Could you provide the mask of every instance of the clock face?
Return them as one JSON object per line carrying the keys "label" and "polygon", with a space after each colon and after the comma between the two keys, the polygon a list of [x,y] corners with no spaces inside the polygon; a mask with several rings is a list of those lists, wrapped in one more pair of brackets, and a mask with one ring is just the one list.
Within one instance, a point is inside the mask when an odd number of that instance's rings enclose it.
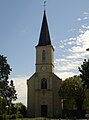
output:
{"label": "clock face", "polygon": [[45,71],[46,70],[46,66],[42,66],[42,71]]}

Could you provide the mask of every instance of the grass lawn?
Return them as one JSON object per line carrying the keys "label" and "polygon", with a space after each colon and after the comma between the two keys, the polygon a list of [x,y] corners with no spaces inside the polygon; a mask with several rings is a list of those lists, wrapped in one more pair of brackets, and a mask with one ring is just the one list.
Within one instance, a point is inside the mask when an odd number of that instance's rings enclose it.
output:
{"label": "grass lawn", "polygon": [[[44,118],[19,118],[15,120],[75,120],[75,119],[56,119]],[[88,120],[86,119],[79,119],[80,120]],[[76,120],[79,120],[77,119]]]}
{"label": "grass lawn", "polygon": [[61,119],[56,119],[44,118],[19,118],[15,120],[63,120]]}

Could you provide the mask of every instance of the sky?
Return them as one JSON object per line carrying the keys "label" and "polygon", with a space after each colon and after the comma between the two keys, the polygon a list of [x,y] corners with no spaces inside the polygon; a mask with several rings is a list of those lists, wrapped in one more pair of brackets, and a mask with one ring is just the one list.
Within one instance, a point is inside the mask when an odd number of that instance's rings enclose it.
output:
{"label": "sky", "polygon": [[[26,82],[29,77],[35,72],[36,54],[35,46],[37,45],[39,38],[44,8],[44,0],[0,0],[0,54],[7,56],[8,63],[9,63],[12,69],[12,71],[10,75],[10,80],[11,78],[14,82],[16,90],[17,90],[18,98],[17,102],[21,102],[26,105],[27,97],[27,87]],[[69,77],[73,76],[74,75],[79,75],[78,67],[80,67],[83,62],[83,60],[89,58],[89,52],[85,50],[89,47],[89,0],[46,0],[46,14],[49,28],[52,44],[54,46],[55,50],[54,55],[55,53],[54,65],[55,63],[55,72],[58,76],[64,80]]]}

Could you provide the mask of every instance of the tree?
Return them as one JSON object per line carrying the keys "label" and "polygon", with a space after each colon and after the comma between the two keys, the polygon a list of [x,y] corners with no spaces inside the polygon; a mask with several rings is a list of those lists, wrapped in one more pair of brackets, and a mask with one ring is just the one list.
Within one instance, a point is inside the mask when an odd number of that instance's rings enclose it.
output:
{"label": "tree", "polygon": [[84,103],[85,94],[85,90],[82,85],[82,81],[80,77],[81,76],[75,76],[68,78],[64,81],[63,81],[61,86],[59,90],[59,94],[62,99],[73,100],[74,100],[76,104],[77,109],[81,114],[82,109],[83,101]]}
{"label": "tree", "polygon": [[17,98],[17,96],[15,88],[13,81],[12,79],[10,82],[10,85],[8,89],[10,89],[7,91],[9,91],[7,96],[8,96],[10,102],[15,101]]}
{"label": "tree", "polygon": [[7,81],[11,71],[13,70],[11,69],[9,64],[7,62],[7,57],[5,57],[2,55],[0,55],[0,81]]}
{"label": "tree", "polygon": [[10,67],[10,66],[7,62],[7,57],[5,57],[2,55],[0,55],[0,97],[5,103],[3,107],[4,109],[4,113],[6,109],[6,106],[10,107],[10,105],[12,101],[17,99],[17,96],[14,84],[13,85],[13,80],[10,81],[10,85],[9,83],[9,79],[8,81],[10,73],[12,70]]}
{"label": "tree", "polygon": [[89,58],[88,60],[84,59],[83,64],[82,64],[80,68],[79,66],[79,71],[81,72],[80,76],[82,79],[83,84],[86,89],[88,89],[89,87]]}
{"label": "tree", "polygon": [[8,109],[8,114],[9,114],[13,113],[11,112],[12,106],[13,106],[12,101],[15,101],[17,98],[17,96],[14,84],[13,85],[13,80],[11,80],[10,83],[11,84],[7,86],[7,88],[6,92],[7,90],[6,94],[5,99],[7,103]]}
{"label": "tree", "polygon": [[22,103],[17,103],[16,102],[15,107],[17,111],[17,114],[21,114],[24,118],[26,117],[26,113],[27,111],[26,106]]}
{"label": "tree", "polygon": [[9,77],[10,73],[12,70],[10,67],[10,66],[7,62],[7,58],[2,55],[0,55],[0,96],[4,97],[3,96],[5,91],[6,92],[6,90],[5,90],[7,85],[8,85],[8,81],[7,81]]}

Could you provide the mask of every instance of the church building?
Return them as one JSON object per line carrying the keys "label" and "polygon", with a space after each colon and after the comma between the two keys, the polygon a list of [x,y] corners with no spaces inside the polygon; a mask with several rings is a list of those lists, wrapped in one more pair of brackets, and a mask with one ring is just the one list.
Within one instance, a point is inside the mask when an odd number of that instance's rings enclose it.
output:
{"label": "church building", "polygon": [[27,81],[27,113],[28,117],[52,117],[56,118],[61,116],[61,102],[60,98],[58,94],[59,88],[61,84],[62,80],[57,76],[54,73],[54,49],[52,45],[49,31],[48,26],[46,15],[46,11],[44,10],[43,18],[42,23],[40,34],[39,40],[37,45],[36,48],[36,68],[35,72]]}

